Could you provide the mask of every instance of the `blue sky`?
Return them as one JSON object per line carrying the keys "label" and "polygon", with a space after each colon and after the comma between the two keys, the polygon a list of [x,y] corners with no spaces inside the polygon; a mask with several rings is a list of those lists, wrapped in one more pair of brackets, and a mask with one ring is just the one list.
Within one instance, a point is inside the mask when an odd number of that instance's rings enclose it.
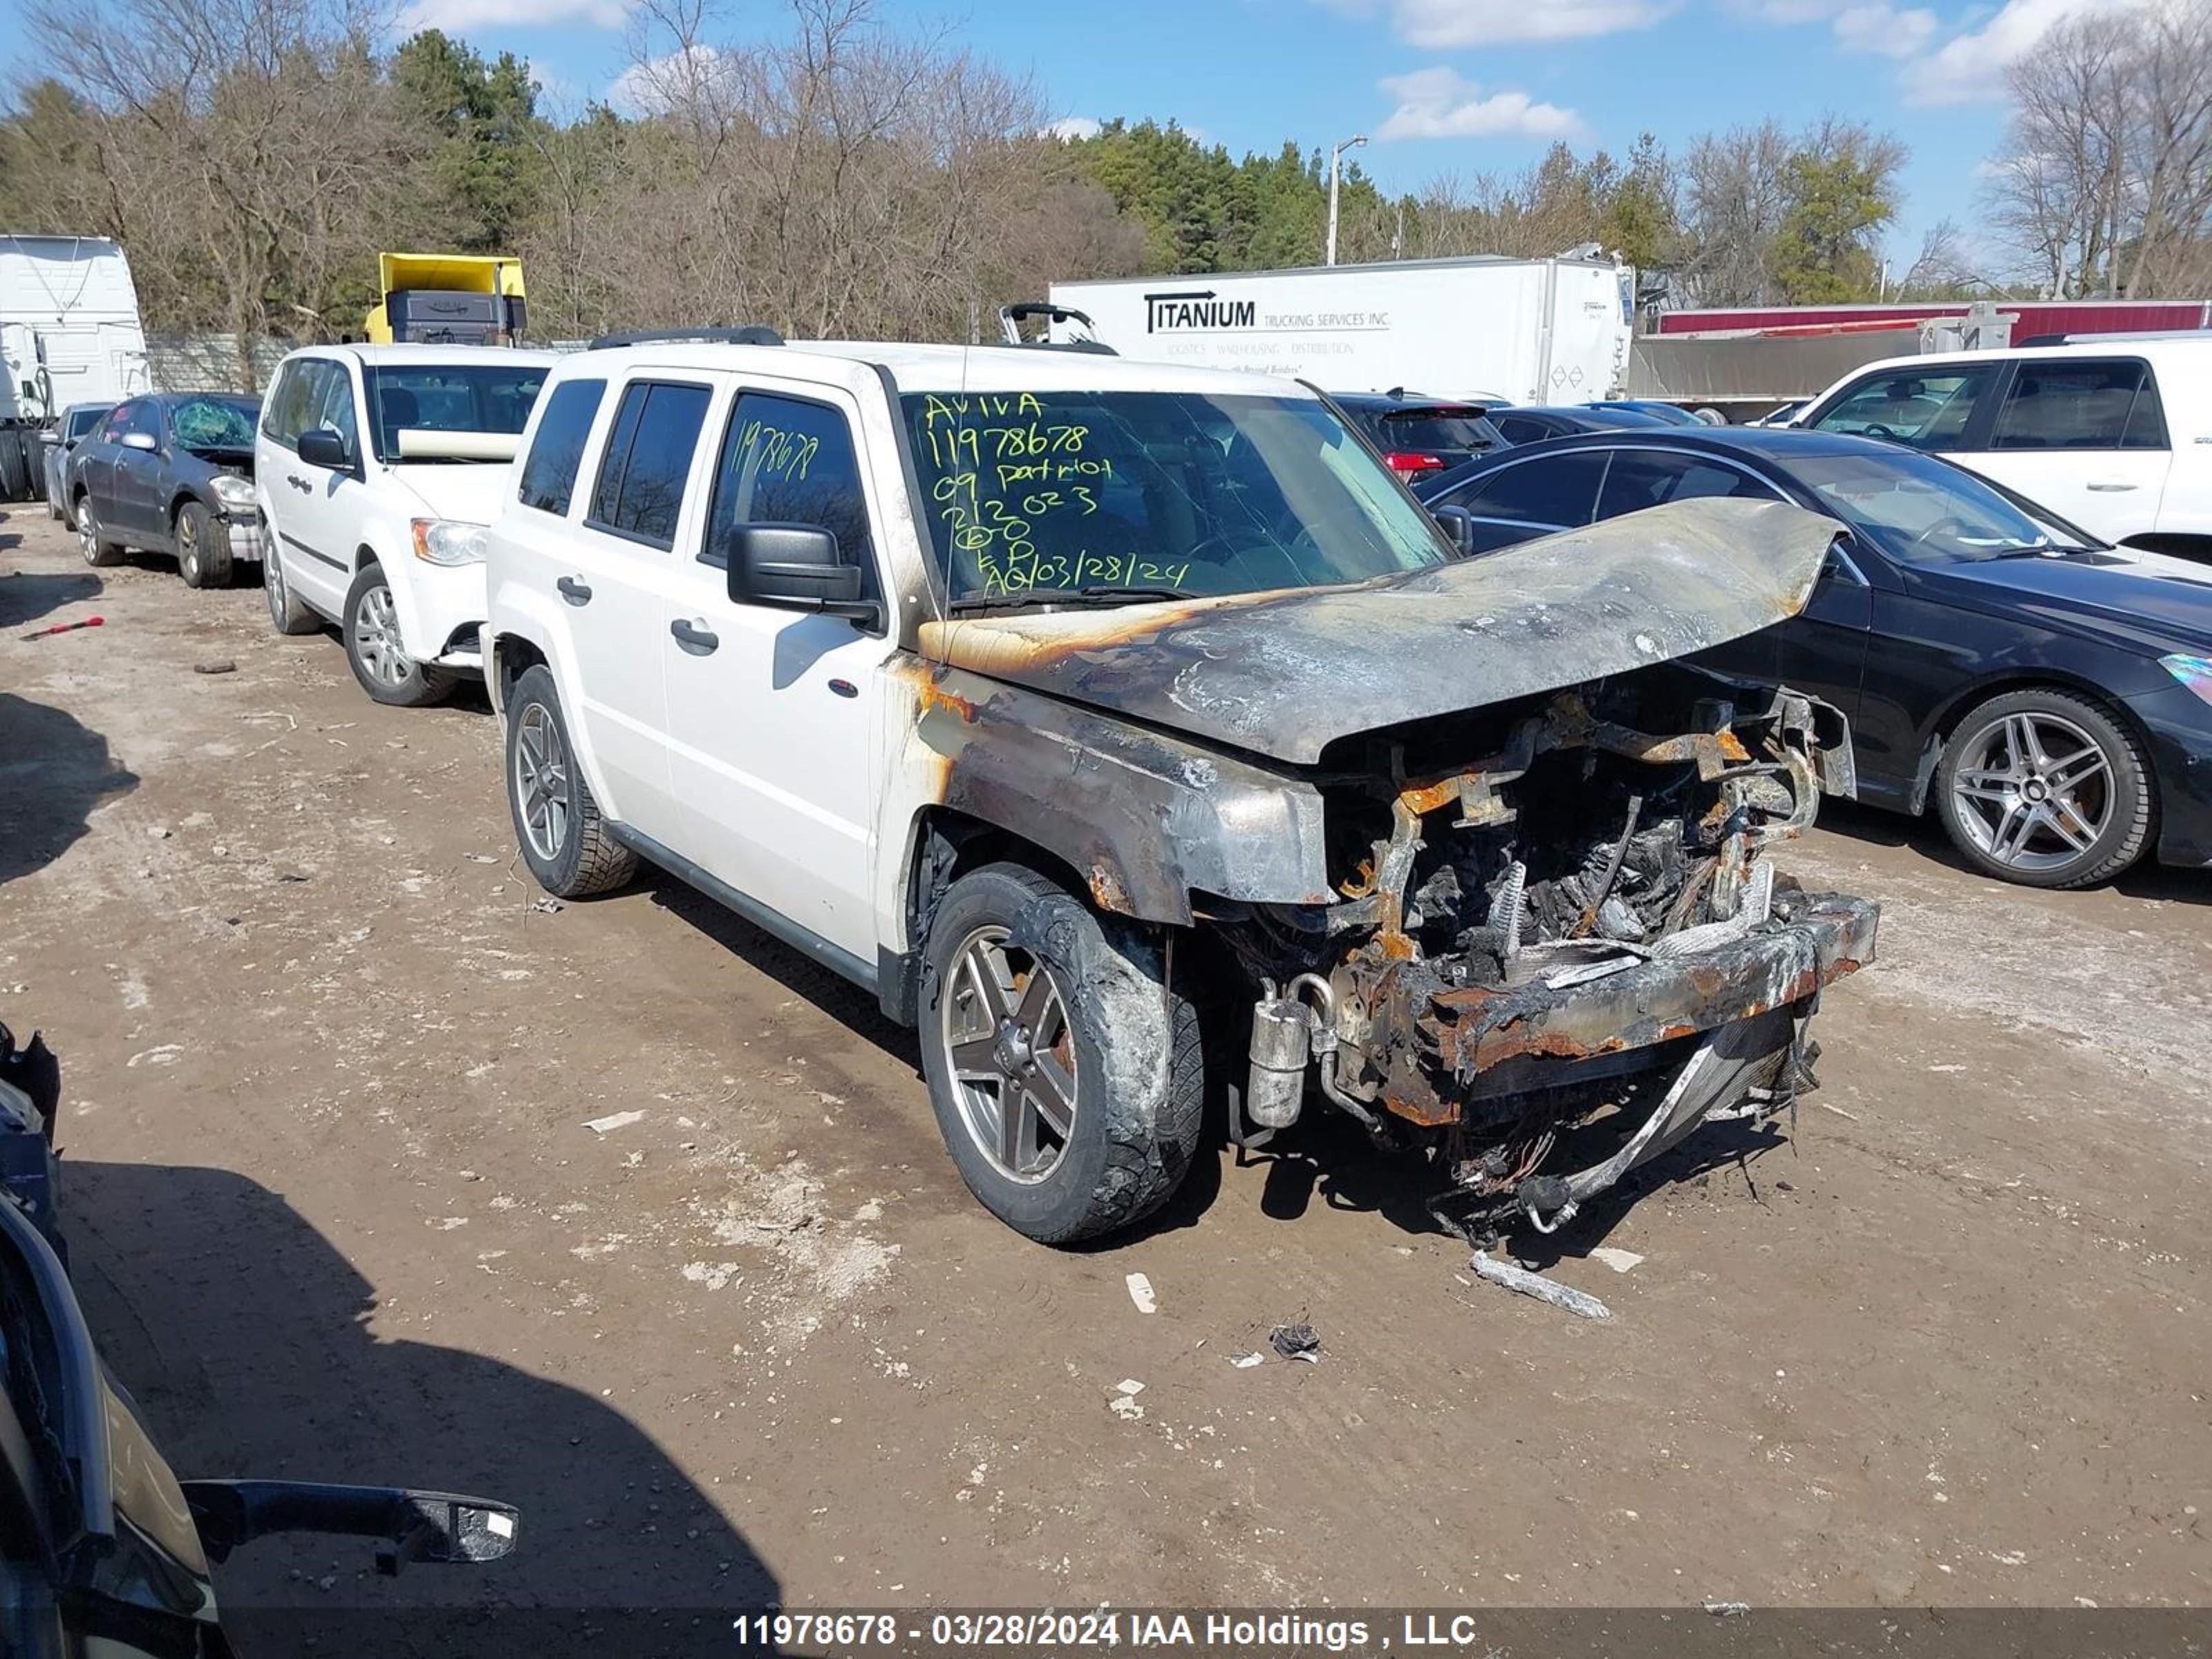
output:
{"label": "blue sky", "polygon": [[[1077,122],[1114,116],[1172,118],[1237,151],[1371,136],[1359,159],[1388,190],[1415,189],[1438,173],[1517,169],[1557,137],[1622,154],[1645,129],[1677,148],[1698,132],[1776,117],[1791,125],[1832,110],[1896,134],[1911,148],[1904,217],[1888,243],[1900,266],[1911,259],[1925,228],[1948,216],[1973,240],[1976,169],[2002,133],[2002,66],[2063,15],[2126,0],[2002,0],[1998,4],[1880,0],[1117,0],[1109,8],[980,0],[951,8],[927,0],[878,0],[886,21],[946,27],[969,47],[1032,76],[1055,115]],[[481,48],[511,48],[528,59],[561,103],[605,95],[630,62],[629,0],[403,0],[403,24],[441,26]],[[775,0],[754,0],[722,13],[721,39],[781,30],[785,14]],[[0,0],[0,71],[15,79],[25,70],[16,0]]]}

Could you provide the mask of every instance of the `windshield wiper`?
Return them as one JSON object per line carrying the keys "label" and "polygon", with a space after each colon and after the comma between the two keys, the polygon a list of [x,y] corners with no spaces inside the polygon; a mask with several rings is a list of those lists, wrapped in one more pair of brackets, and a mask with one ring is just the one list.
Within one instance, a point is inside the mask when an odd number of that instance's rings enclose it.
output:
{"label": "windshield wiper", "polygon": [[1082,587],[1033,588],[1018,592],[965,596],[951,600],[949,609],[954,612],[1018,607],[1033,605],[1103,605],[1152,600],[1190,599],[1196,596],[1167,587],[1098,585]]}

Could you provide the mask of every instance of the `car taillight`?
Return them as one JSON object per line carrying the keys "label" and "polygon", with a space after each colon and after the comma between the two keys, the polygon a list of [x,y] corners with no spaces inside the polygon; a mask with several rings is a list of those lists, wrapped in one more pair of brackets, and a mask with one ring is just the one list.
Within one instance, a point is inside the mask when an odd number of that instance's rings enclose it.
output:
{"label": "car taillight", "polygon": [[1434,454],[1415,452],[1390,452],[1385,455],[1386,463],[1394,471],[1402,475],[1415,475],[1443,470],[1446,465],[1442,458]]}

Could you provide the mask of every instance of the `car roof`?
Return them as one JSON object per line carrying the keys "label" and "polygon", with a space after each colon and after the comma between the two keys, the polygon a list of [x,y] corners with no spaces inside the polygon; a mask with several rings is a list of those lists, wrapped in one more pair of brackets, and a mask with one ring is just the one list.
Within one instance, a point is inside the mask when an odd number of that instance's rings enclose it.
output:
{"label": "car roof", "polygon": [[1784,428],[1678,426],[1656,422],[1652,425],[1574,434],[1492,453],[1462,465],[1416,482],[1415,492],[1425,499],[1496,470],[1547,455],[1623,448],[1688,451],[1753,463],[1767,462],[1787,468],[1790,460],[1823,456],[1863,455],[1893,459],[1920,453],[1890,442],[1850,434]]}
{"label": "car roof", "polygon": [[[2051,345],[2010,347],[1979,351],[1941,353],[1897,356],[1866,363],[1838,377],[1838,385],[1873,372],[1916,368],[1929,371],[1987,362],[2051,361],[2119,356],[2161,357],[2173,352],[2187,356],[2212,350],[2212,329],[2185,336],[2160,337],[2115,337],[2108,340],[2085,338]],[[2212,363],[2194,363],[2194,369],[2212,370]]]}
{"label": "car roof", "polygon": [[1340,406],[1364,412],[1394,412],[1418,414],[1426,410],[1443,410],[1468,415],[1486,415],[1492,405],[1483,398],[1458,398],[1405,393],[1371,392],[1328,393]]}
{"label": "car roof", "polygon": [[1524,415],[1563,418],[1589,422],[1596,426],[1627,429],[1664,428],[1673,424],[1635,409],[1589,405],[1510,405],[1492,408],[1487,411],[1491,416]]}
{"label": "car roof", "polygon": [[786,378],[807,378],[805,368],[819,364],[824,379],[844,380],[831,365],[887,372],[901,392],[966,395],[1069,392],[1146,392],[1313,399],[1316,394],[1295,382],[1263,375],[1124,358],[1107,353],[1048,349],[1034,346],[960,345],[825,340],[764,345],[673,338],[589,349],[565,358],[570,375],[639,366],[679,366]]}
{"label": "car roof", "polygon": [[364,367],[410,363],[448,365],[470,362],[495,356],[501,361],[551,366],[569,354],[525,347],[461,344],[349,343],[303,348],[293,356],[350,356]]}

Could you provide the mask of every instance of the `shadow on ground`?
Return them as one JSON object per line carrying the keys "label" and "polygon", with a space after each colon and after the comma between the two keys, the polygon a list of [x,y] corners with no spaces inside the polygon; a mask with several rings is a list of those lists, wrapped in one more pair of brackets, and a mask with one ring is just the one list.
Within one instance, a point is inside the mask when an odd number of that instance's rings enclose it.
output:
{"label": "shadow on ground", "polygon": [[[65,605],[89,600],[103,591],[100,579],[88,573],[51,574],[19,572],[0,576],[0,631],[26,627]],[[6,538],[0,535],[0,547],[5,546]]]}
{"label": "shadow on ground", "polygon": [[105,738],[63,711],[10,693],[0,692],[0,884],[29,874],[49,864],[88,832],[90,815],[107,798],[135,789],[139,779],[114,761]]}
{"label": "shadow on ground", "polygon": [[486,1567],[414,1567],[395,1581],[374,1577],[368,1542],[293,1534],[258,1540],[217,1571],[217,1593],[242,1655],[344,1654],[724,1655],[735,1650],[730,1619],[776,1598],[776,1580],[755,1550],[646,1433],[602,1401],[485,1356],[374,1334],[377,1290],[282,1195],[220,1169],[70,1163],[60,1206],[79,1294],[109,1366],[134,1395],[179,1476],[248,1475],[411,1486],[497,1497],[520,1508],[515,1553]]}

